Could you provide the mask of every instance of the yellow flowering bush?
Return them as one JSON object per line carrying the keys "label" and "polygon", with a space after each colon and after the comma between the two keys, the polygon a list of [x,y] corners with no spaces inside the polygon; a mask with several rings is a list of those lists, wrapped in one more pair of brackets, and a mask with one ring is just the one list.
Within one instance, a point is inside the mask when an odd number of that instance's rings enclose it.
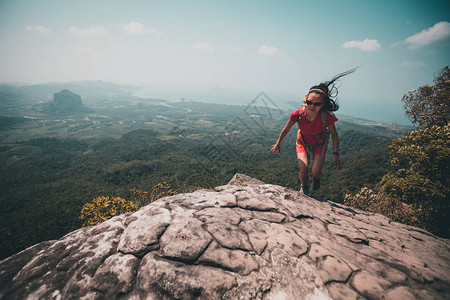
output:
{"label": "yellow flowering bush", "polygon": [[91,202],[84,204],[79,217],[80,220],[84,220],[83,227],[95,225],[105,221],[113,217],[129,212],[134,212],[138,210],[138,205],[126,200],[119,197],[115,197],[111,198],[103,196],[94,198]]}
{"label": "yellow flowering bush", "polygon": [[159,183],[153,187],[151,192],[144,191],[134,188],[130,190],[131,196],[130,195],[131,200],[138,204],[139,208],[140,207],[144,206],[158,199],[163,197],[175,195],[177,192],[173,190],[171,186],[168,183],[164,182],[163,183]]}

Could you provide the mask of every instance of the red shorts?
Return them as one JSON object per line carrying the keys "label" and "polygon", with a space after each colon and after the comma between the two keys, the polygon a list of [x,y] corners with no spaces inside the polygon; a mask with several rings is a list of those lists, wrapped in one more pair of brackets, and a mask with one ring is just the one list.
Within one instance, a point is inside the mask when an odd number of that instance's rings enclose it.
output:
{"label": "red shorts", "polygon": [[[327,145],[323,144],[320,144],[316,145],[312,145],[313,154],[316,155],[325,155],[325,154],[327,150],[328,144]],[[307,153],[305,146],[302,143],[297,140],[296,141],[296,152],[299,153]],[[325,150],[324,148],[325,146]]]}

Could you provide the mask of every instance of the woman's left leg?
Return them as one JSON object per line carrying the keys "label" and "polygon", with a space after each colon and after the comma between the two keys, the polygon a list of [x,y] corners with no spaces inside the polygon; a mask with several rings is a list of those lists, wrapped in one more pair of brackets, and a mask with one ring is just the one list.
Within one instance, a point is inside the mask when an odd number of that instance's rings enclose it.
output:
{"label": "woman's left leg", "polygon": [[322,169],[324,164],[324,160],[325,156],[320,154],[314,154],[314,157],[312,166],[311,170],[312,176],[312,186],[313,190],[318,190],[320,187],[320,178],[322,174]]}
{"label": "woman's left leg", "polygon": [[311,173],[314,178],[320,178],[322,174],[322,170],[324,163],[324,156],[320,154],[314,154],[313,162],[311,170]]}

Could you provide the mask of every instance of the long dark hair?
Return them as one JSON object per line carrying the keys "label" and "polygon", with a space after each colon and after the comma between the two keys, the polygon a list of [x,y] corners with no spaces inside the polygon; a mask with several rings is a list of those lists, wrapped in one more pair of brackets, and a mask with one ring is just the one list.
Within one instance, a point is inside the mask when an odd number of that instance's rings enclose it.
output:
{"label": "long dark hair", "polygon": [[335,82],[341,78],[352,73],[356,71],[357,68],[353,68],[353,69],[340,73],[334,76],[331,80],[323,82],[318,85],[311,87],[309,93],[316,93],[324,96],[325,103],[322,109],[332,112],[337,111],[339,108],[336,98],[338,94],[338,89],[335,85]]}

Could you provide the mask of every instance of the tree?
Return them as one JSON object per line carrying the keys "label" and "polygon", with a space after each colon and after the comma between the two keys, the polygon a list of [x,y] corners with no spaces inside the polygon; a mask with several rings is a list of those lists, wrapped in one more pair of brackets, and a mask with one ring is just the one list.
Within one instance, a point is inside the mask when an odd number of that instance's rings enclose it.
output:
{"label": "tree", "polygon": [[135,204],[136,202],[140,208],[160,198],[177,194],[167,182],[162,182],[164,183],[159,183],[153,187],[151,192],[144,191],[134,188],[130,190],[131,195],[130,197]]}
{"label": "tree", "polygon": [[399,168],[397,172],[386,174],[380,182],[381,189],[388,195],[412,206],[417,212],[417,217],[427,230],[446,237],[450,236],[449,204],[450,196],[450,123],[442,127],[435,125],[408,133],[404,138],[396,139],[388,148],[390,152],[392,165]]}
{"label": "tree", "polygon": [[113,217],[129,212],[134,212],[138,210],[138,205],[137,205],[130,201],[128,201],[119,197],[114,197],[110,199],[109,197],[100,196],[95,198],[90,202],[85,204],[82,209],[79,218],[81,220],[85,220],[83,227],[95,225],[105,221]]}
{"label": "tree", "polygon": [[413,205],[407,204],[396,198],[391,197],[377,188],[377,192],[364,186],[357,194],[345,194],[344,204],[347,205],[359,208],[368,212],[377,213],[387,216],[395,221],[424,228],[425,226],[417,216],[419,212]]}
{"label": "tree", "polygon": [[417,91],[412,91],[402,97],[402,102],[404,103],[405,111],[407,116],[417,128],[418,126],[428,127],[433,125],[444,126],[450,121],[450,105],[449,101],[450,89],[450,71],[448,65],[435,75],[434,83],[436,84],[431,86],[427,85],[419,87]]}
{"label": "tree", "polygon": [[7,228],[1,228],[0,226],[0,260],[2,260],[16,253],[21,250],[25,247],[25,244],[13,234],[6,229]]}
{"label": "tree", "polygon": [[381,213],[397,221],[421,227],[443,237],[450,237],[450,202],[450,122],[449,113],[450,83],[449,68],[445,67],[435,79],[435,86],[421,86],[417,92],[411,92],[403,97],[406,113],[417,126],[418,130],[408,133],[402,138],[395,139],[388,148],[391,159],[391,164],[398,171],[386,173],[374,190],[363,189],[355,195],[350,194],[345,196],[344,203],[374,212]]}
{"label": "tree", "polygon": [[80,220],[85,220],[83,227],[95,225],[105,221],[113,217],[129,212],[135,212],[140,208],[160,198],[177,194],[166,182],[163,183],[159,183],[153,187],[151,192],[142,191],[134,188],[130,190],[132,202],[118,197],[111,198],[102,196],[94,198],[91,202],[84,204],[79,217]]}

